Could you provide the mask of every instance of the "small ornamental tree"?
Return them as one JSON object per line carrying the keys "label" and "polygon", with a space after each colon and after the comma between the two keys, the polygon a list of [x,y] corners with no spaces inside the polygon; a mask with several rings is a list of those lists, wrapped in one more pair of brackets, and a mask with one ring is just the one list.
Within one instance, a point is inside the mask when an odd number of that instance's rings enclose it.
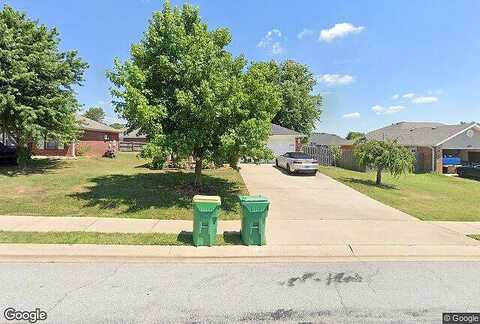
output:
{"label": "small ornamental tree", "polygon": [[382,180],[382,172],[387,171],[396,177],[413,171],[415,161],[415,157],[406,147],[399,145],[396,141],[358,140],[354,146],[354,155],[357,161],[361,166],[372,169],[376,171],[376,184],[381,186]]}
{"label": "small ornamental tree", "polygon": [[83,82],[83,73],[88,65],[81,60],[75,51],[62,52],[59,48],[59,35],[57,31],[28,18],[25,13],[16,11],[7,5],[0,12],[0,128],[15,139],[17,146],[19,163],[23,165],[31,158],[33,143],[41,137],[46,136],[53,138],[65,143],[70,143],[77,137],[79,131],[75,115],[79,108],[73,87]]}
{"label": "small ornamental tree", "polygon": [[87,109],[83,115],[85,117],[101,123],[103,123],[103,122],[105,118],[105,114],[104,110],[100,107],[92,107],[88,109]]}
{"label": "small ornamental tree", "polygon": [[337,145],[332,145],[329,147],[333,158],[334,166],[336,167],[338,162],[342,156],[342,154],[341,147]]}

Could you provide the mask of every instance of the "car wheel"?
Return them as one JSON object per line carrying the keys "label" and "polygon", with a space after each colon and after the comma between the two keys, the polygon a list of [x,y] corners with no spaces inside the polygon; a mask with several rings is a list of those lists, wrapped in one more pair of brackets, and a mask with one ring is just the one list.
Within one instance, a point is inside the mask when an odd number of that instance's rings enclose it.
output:
{"label": "car wheel", "polygon": [[292,174],[292,171],[289,164],[287,164],[287,170],[288,174]]}

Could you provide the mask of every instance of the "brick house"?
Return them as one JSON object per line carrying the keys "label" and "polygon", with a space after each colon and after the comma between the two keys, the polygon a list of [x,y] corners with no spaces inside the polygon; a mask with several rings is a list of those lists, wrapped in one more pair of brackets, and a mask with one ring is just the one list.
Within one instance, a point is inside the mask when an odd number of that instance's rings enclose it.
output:
{"label": "brick house", "polygon": [[39,156],[56,156],[75,157],[81,151],[83,155],[90,156],[103,156],[109,148],[116,150],[118,151],[119,135],[122,131],[79,115],[77,115],[77,120],[82,130],[80,137],[76,142],[71,144],[61,143],[56,140],[50,139],[47,137],[41,139],[33,146],[33,154]]}
{"label": "brick house", "polygon": [[[367,140],[395,140],[400,144],[409,148],[416,158],[415,171],[419,173],[426,172],[433,172],[442,173],[448,170],[444,162],[452,159],[462,164],[473,164],[480,163],[480,125],[474,122],[452,125],[430,122],[399,122],[386,127],[375,130],[366,134]],[[347,143],[342,145],[343,156],[340,165],[344,164],[346,168],[352,168],[353,148],[353,141]]]}

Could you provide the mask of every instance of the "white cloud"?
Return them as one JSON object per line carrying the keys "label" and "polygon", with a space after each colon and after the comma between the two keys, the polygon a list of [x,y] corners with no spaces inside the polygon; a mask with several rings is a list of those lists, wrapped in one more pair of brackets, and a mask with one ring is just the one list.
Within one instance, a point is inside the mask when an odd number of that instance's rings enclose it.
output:
{"label": "white cloud", "polygon": [[438,98],[434,96],[425,96],[421,97],[417,97],[412,100],[412,103],[417,104],[427,104],[434,103],[438,101]]}
{"label": "white cloud", "polygon": [[411,99],[417,95],[414,93],[405,93],[407,94],[403,94],[402,97],[402,98]]}
{"label": "white cloud", "polygon": [[365,27],[363,26],[359,26],[357,27],[352,24],[348,23],[338,23],[333,26],[333,27],[329,29],[325,29],[321,30],[319,40],[322,41],[326,42],[330,42],[337,38],[341,38],[353,33],[359,33],[365,29]]}
{"label": "white cloud", "polygon": [[351,112],[353,113],[348,113],[343,115],[342,117],[346,119],[358,118],[362,115],[358,112]]}
{"label": "white cloud", "polygon": [[385,107],[384,107],[380,105],[375,105],[370,109],[378,115],[383,115],[394,114],[399,112],[406,108],[405,107],[400,105]]}
{"label": "white cloud", "polygon": [[400,96],[399,94],[396,94],[392,96],[393,101],[394,100],[398,100]]}
{"label": "white cloud", "polygon": [[297,38],[299,39],[303,39],[307,37],[309,37],[313,35],[313,30],[306,28],[304,28],[301,32],[297,34]]}
{"label": "white cloud", "polygon": [[342,85],[346,85],[350,84],[354,82],[354,80],[353,76],[347,74],[343,75],[339,74],[322,74],[324,75],[317,76],[317,80],[322,83],[326,84],[328,86]]}
{"label": "white cloud", "polygon": [[262,48],[269,49],[272,53],[276,55],[281,53],[283,52],[283,48],[281,44],[282,34],[280,30],[276,29],[273,29],[267,32],[267,33],[260,41],[257,45],[257,47]]}

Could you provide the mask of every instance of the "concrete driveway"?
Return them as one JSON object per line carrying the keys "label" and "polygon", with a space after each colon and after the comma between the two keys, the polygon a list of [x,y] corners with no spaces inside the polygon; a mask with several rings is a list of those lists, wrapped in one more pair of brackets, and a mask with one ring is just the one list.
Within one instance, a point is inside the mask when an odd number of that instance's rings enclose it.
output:
{"label": "concrete driveway", "polygon": [[261,194],[269,198],[271,202],[267,227],[268,240],[269,244],[290,244],[307,245],[324,244],[409,245],[413,244],[432,245],[478,245],[479,242],[451,230],[420,220],[370,198],[322,174],[315,176],[291,176],[286,174],[272,165],[261,165],[243,164],[241,168],[241,174],[251,195]]}

